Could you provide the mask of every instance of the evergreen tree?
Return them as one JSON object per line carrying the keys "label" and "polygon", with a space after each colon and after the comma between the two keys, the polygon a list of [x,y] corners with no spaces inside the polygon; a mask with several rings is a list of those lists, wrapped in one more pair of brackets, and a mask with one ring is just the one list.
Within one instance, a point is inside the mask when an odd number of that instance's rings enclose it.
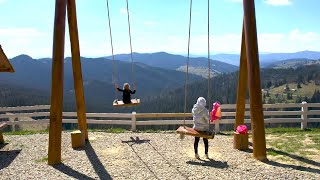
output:
{"label": "evergreen tree", "polygon": [[297,85],[297,89],[298,89],[302,88],[300,82],[298,82]]}

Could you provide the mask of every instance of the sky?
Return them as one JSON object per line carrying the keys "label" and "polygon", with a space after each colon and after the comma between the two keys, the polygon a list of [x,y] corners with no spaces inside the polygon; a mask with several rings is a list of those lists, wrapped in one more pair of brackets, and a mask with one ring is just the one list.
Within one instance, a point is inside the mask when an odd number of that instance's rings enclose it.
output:
{"label": "sky", "polygon": [[[307,50],[320,51],[320,30],[319,21],[320,13],[319,9],[320,5],[320,0],[255,0],[259,53],[295,52]],[[188,46],[188,36],[190,1],[186,0],[129,0],[129,9],[133,52],[148,53],[163,51],[174,54],[187,54]],[[34,58],[52,57],[53,31],[55,0],[0,0],[0,43],[4,51],[9,58],[22,54],[27,54]],[[106,0],[76,0],[79,37],[81,56],[90,57],[99,57],[111,55],[111,51]],[[228,53],[239,54],[240,50],[243,13],[242,0],[210,0],[210,36],[210,54]],[[208,5],[206,0],[193,0],[191,29],[190,54],[197,55],[203,55],[207,54]],[[125,0],[109,0],[112,34],[115,54],[130,53],[130,44]],[[68,24],[66,24],[65,49],[65,56],[71,56],[68,30]]]}

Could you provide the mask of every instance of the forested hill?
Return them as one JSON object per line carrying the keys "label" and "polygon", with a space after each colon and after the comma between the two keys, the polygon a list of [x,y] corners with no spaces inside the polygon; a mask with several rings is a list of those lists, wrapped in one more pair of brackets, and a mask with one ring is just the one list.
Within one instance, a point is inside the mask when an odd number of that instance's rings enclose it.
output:
{"label": "forested hill", "polygon": [[[309,97],[305,97],[303,92],[300,92],[300,99],[296,99],[297,102],[304,100],[311,102],[320,102],[320,65],[313,65],[296,68],[298,69],[261,69],[261,80],[263,89],[271,89],[290,84],[297,86],[299,83],[302,86],[309,87],[308,84],[313,84],[312,89],[313,94]],[[184,88],[180,88],[172,91],[165,92],[142,103],[138,110],[145,112],[184,112]],[[210,90],[211,92],[211,102],[218,101],[222,103],[230,103],[232,104],[236,103],[238,75],[238,71],[234,73],[222,75],[212,78]],[[207,100],[208,86],[208,82],[204,80],[189,84],[187,91],[187,109],[188,113],[199,96],[204,96]],[[284,99],[282,103],[288,100]],[[266,100],[264,100],[267,104]]]}
{"label": "forested hill", "polygon": [[[134,111],[141,112],[183,112],[184,108],[184,90],[183,85],[185,76],[181,75],[180,80],[180,86],[173,85],[167,86],[161,93],[156,86],[148,84],[143,85],[149,88],[151,92],[153,88],[155,93],[144,93],[138,89],[137,93],[134,97],[141,98],[142,104],[136,107],[120,108],[113,108],[112,103],[115,93],[114,88],[104,88],[108,86],[112,87],[112,84],[97,80],[84,81],[84,83],[87,112],[130,112]],[[310,102],[320,102],[320,65],[313,65],[296,68],[298,69],[261,69],[262,88],[271,93],[270,97],[264,97],[264,103],[274,103],[271,99],[275,99],[275,94],[282,94],[276,102],[301,102],[301,100],[306,100]],[[50,100],[50,92],[13,84],[8,81],[0,81],[0,106],[16,106],[42,104],[49,104]],[[238,76],[238,72],[220,75],[211,79],[211,85],[210,89],[211,97],[211,103],[218,100],[222,103],[235,103],[236,99]],[[193,82],[189,82],[188,89],[187,110],[189,111],[199,96],[204,96],[207,100],[208,86],[207,88],[208,80],[199,78],[201,79]],[[64,111],[75,111],[76,104],[74,98],[74,93],[73,89],[65,89]],[[290,97],[290,92],[283,93],[283,88],[288,85],[292,88],[298,88],[298,83],[303,88],[297,89],[297,94],[291,93],[297,98],[289,100],[287,98],[280,100],[282,96]],[[164,84],[164,79],[158,79],[157,84]],[[176,79],[178,74],[172,74],[171,78]],[[305,98],[307,90],[312,93]],[[151,78],[151,73],[144,78]],[[141,83],[147,82],[143,80]]]}
{"label": "forested hill", "polygon": [[[181,55],[177,55],[171,54],[164,52],[159,52],[155,53],[133,53],[133,58],[134,62],[139,62],[153,67],[157,67],[165,69],[185,71],[185,67],[187,62],[187,57]],[[208,59],[204,57],[190,57],[189,62],[190,73],[198,74],[205,73],[205,69],[208,69]],[[213,74],[217,74],[233,72],[238,70],[237,66],[226,63],[222,61],[211,60],[211,69]],[[115,59],[120,61],[131,62],[130,54],[118,54],[120,55],[115,55]],[[112,59],[112,57],[108,55],[107,59]]]}

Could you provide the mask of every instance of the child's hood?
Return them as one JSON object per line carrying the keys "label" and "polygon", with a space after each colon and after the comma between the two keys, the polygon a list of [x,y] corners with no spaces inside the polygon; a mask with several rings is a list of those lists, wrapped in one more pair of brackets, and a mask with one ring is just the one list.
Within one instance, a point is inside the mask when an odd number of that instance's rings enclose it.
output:
{"label": "child's hood", "polygon": [[193,106],[192,113],[197,114],[199,114],[205,109],[206,101],[203,97],[199,97],[196,104]]}

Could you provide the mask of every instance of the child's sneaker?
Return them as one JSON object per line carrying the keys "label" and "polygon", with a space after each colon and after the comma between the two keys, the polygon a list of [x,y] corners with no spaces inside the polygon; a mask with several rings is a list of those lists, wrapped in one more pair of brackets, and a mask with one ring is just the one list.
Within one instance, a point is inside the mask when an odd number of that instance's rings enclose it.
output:
{"label": "child's sneaker", "polygon": [[200,156],[197,154],[195,154],[195,158],[198,159],[200,159]]}
{"label": "child's sneaker", "polygon": [[208,160],[209,158],[208,154],[205,154],[205,156]]}

